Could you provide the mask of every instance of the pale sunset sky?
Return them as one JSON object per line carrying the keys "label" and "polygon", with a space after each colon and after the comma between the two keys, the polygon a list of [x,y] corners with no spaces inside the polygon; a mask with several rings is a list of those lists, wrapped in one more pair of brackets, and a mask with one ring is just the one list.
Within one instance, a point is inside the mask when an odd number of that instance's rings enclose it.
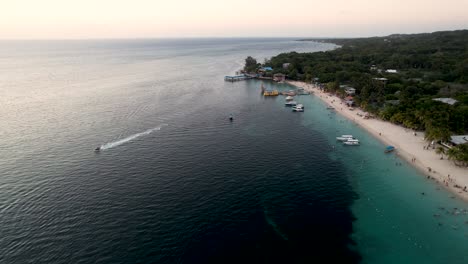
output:
{"label": "pale sunset sky", "polygon": [[382,36],[394,33],[415,33],[468,28],[468,0],[288,0],[236,0],[232,1],[214,0],[200,0],[196,1],[182,0],[22,0],[0,0],[0,39],[46,39],[55,38],[64,39],[87,38],[153,38],[176,37],[335,37]]}

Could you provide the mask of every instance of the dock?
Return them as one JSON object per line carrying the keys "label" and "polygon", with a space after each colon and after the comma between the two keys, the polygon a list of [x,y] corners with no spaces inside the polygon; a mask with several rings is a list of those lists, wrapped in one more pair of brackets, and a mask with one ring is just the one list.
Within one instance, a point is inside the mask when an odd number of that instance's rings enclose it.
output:
{"label": "dock", "polygon": [[225,82],[226,81],[233,82],[245,80],[249,79],[253,79],[255,77],[253,76],[248,75],[242,74],[244,75],[227,76],[224,77]]}

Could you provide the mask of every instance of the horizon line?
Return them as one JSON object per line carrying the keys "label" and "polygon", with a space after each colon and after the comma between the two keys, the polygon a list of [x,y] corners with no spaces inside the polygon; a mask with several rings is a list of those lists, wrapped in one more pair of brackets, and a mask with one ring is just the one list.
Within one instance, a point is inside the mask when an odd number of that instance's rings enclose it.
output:
{"label": "horizon line", "polygon": [[48,38],[1,38],[0,36],[0,41],[33,41],[46,40],[50,41],[53,40],[57,41],[80,40],[153,40],[176,39],[286,39],[305,40],[309,40],[338,39],[346,39],[369,38],[384,37],[394,35],[402,35],[425,34],[430,34],[440,32],[461,31],[468,30],[468,27],[463,29],[441,30],[432,31],[428,32],[406,33],[392,33],[383,35],[361,36],[335,36],[331,37],[309,36],[292,36],[294,37],[286,36],[188,36],[166,37],[87,37],[81,38],[77,37],[67,38],[54,38],[56,37]]}

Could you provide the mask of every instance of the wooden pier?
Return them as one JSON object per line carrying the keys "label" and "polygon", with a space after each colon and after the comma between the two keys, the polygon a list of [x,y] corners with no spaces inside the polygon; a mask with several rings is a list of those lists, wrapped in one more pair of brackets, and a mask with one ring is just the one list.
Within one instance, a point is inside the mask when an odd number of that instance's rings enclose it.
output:
{"label": "wooden pier", "polygon": [[226,81],[232,82],[245,80],[249,79],[253,79],[254,77],[255,76],[245,75],[246,74],[242,75],[228,76],[223,77],[225,78],[223,79]]}

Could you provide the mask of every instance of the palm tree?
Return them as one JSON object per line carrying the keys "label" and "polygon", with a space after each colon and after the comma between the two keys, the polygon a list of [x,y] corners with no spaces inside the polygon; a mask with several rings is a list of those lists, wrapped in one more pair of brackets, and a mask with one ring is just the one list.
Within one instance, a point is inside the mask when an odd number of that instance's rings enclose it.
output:
{"label": "palm tree", "polygon": [[438,148],[437,146],[436,153],[440,155],[441,155],[441,159],[443,159],[443,155],[445,154],[445,148],[441,146],[439,146]]}
{"label": "palm tree", "polygon": [[466,144],[462,144],[457,147],[459,148],[461,155],[460,153],[461,159],[459,160],[461,160],[464,166],[468,166],[468,145]]}
{"label": "palm tree", "polygon": [[459,166],[463,165],[464,166],[468,166],[468,145],[466,144],[463,144],[453,147],[446,152],[448,159],[453,160],[455,164]]}
{"label": "palm tree", "polygon": [[448,157],[449,160],[453,160],[456,165],[458,165],[457,162],[458,159],[460,155],[459,153],[460,153],[459,149],[457,147],[453,147],[449,149],[448,150],[446,153]]}

